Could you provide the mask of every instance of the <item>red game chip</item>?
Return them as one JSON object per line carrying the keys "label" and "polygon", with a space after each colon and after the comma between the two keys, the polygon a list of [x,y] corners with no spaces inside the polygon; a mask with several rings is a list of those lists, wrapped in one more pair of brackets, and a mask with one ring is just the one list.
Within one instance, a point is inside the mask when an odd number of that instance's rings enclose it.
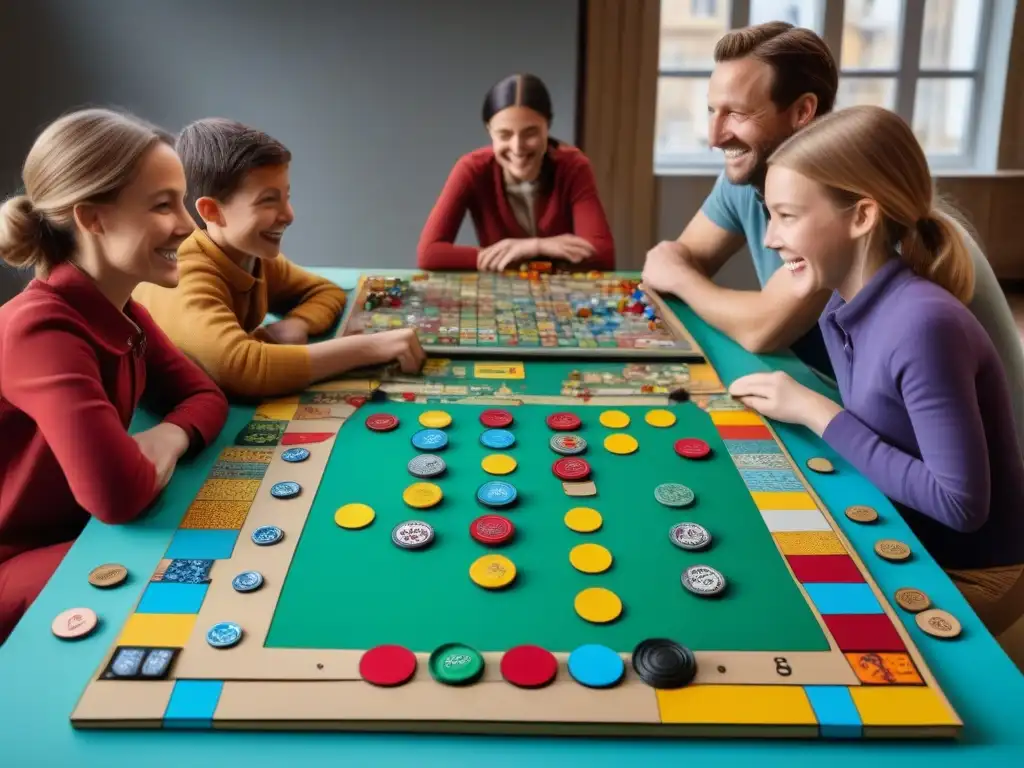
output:
{"label": "red game chip", "polygon": [[512,424],[513,420],[512,414],[506,410],[500,409],[489,409],[482,412],[479,417],[482,424],[489,428],[503,428]]}
{"label": "red game chip", "polygon": [[566,412],[560,412],[549,415],[546,420],[547,425],[553,430],[560,431],[572,431],[578,429],[582,423],[580,419],[574,414]]}
{"label": "red game chip", "polygon": [[391,687],[403,684],[411,679],[416,671],[417,661],[415,654],[407,648],[397,645],[380,645],[365,652],[359,661],[359,672],[363,679],[372,684],[384,687]]}
{"label": "red game chip", "polygon": [[365,423],[370,430],[381,432],[389,431],[395,429],[399,423],[397,417],[387,414],[376,414],[368,417]]}
{"label": "red game chip", "polygon": [[334,433],[294,432],[285,432],[280,440],[280,444],[284,446],[290,446],[317,443],[324,442],[334,436]]}
{"label": "red game chip", "polygon": [[504,544],[514,536],[515,530],[514,524],[502,515],[488,514],[480,517],[473,521],[470,526],[470,534],[474,540],[486,545],[494,546]]}
{"label": "red game chip", "polygon": [[710,447],[708,443],[700,439],[693,438],[679,439],[674,446],[676,453],[683,457],[693,459],[705,458],[710,452]]}
{"label": "red game chip", "polygon": [[566,481],[574,481],[584,479],[590,475],[591,468],[588,462],[580,458],[574,457],[567,457],[558,460],[553,464],[552,469],[555,475],[559,478]]}
{"label": "red game chip", "polygon": [[522,688],[539,688],[549,684],[556,678],[558,667],[558,661],[552,653],[538,646],[532,645],[521,645],[504,652],[500,664],[501,673],[507,682]]}

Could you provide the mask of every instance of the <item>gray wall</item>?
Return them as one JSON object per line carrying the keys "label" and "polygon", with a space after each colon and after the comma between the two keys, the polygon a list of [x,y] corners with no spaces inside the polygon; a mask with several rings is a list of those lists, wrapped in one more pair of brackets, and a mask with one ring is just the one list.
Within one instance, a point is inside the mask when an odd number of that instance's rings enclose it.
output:
{"label": "gray wall", "polygon": [[[391,267],[413,266],[419,231],[456,157],[488,142],[478,116],[484,92],[495,80],[517,71],[530,71],[542,77],[551,89],[556,111],[553,132],[567,141],[575,141],[579,0],[373,0],[176,0],[164,3],[147,0],[33,0],[29,2],[0,1],[0,64],[5,73],[4,117],[0,122],[0,192],[7,195],[20,185],[20,165],[38,129],[57,115],[83,105],[121,106],[175,131],[191,120],[218,114],[254,124],[285,142],[293,150],[292,183],[297,220],[282,246],[287,256],[300,264]],[[472,226],[464,224],[459,241],[473,243]]]}

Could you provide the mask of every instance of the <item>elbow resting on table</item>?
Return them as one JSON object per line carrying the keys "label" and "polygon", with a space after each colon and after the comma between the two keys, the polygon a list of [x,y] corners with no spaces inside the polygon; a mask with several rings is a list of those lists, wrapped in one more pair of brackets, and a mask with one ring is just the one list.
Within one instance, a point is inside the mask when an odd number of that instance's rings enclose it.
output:
{"label": "elbow resting on table", "polygon": [[752,325],[741,330],[736,334],[735,341],[746,351],[753,354],[770,354],[779,351],[778,334],[773,329],[760,326]]}

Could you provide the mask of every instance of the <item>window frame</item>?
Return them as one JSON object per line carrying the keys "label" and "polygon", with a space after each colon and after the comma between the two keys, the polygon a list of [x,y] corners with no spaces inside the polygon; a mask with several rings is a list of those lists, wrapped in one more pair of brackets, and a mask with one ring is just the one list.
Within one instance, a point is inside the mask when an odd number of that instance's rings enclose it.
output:
{"label": "window frame", "polygon": [[[971,117],[960,154],[929,154],[928,159],[932,170],[965,172],[990,165],[979,153],[987,104],[995,95],[990,85],[991,49],[1001,47],[993,44],[995,33],[994,24],[996,0],[974,0],[982,5],[974,64],[968,69],[957,70],[939,69],[920,69],[920,54],[924,28],[925,0],[903,0],[903,10],[899,19],[900,57],[895,68],[840,70],[840,79],[886,78],[895,80],[895,112],[912,125],[918,83],[923,80],[948,79],[966,79],[973,83],[969,113]],[[719,170],[724,166],[720,155],[713,151],[670,154],[656,151],[654,161],[656,175],[698,173],[712,169]],[[833,52],[838,62],[842,62],[842,36],[846,0],[817,0],[822,26],[821,35]],[[728,3],[727,30],[749,26],[751,0],[721,0]],[[708,78],[713,73],[710,68],[662,69],[659,64],[657,76],[659,85],[663,78]]]}

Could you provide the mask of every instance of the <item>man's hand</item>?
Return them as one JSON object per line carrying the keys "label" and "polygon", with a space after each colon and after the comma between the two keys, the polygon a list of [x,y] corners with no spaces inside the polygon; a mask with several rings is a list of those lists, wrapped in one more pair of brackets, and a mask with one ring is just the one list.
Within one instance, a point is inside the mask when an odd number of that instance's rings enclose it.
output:
{"label": "man's hand", "polygon": [[538,248],[540,255],[550,258],[567,260],[573,264],[579,264],[593,256],[596,250],[590,242],[578,236],[571,234],[567,234],[553,237],[541,238],[538,242]]}
{"label": "man's hand", "polygon": [[133,435],[135,440],[144,456],[155,466],[157,478],[157,489],[162,490],[170,480],[176,467],[176,463],[189,447],[189,440],[187,435],[179,426],[169,423],[162,423],[152,428]]}
{"label": "man's hand", "polygon": [[253,335],[257,338],[270,343],[300,345],[308,343],[308,326],[305,321],[299,318],[285,318],[287,319],[258,328]]}
{"label": "man's hand", "polygon": [[841,407],[831,400],[798,383],[786,373],[776,372],[751,374],[737,379],[729,388],[729,394],[757,412],[773,420],[806,426],[820,437],[834,417],[842,411]]}
{"label": "man's hand", "polygon": [[477,261],[477,267],[479,271],[489,271],[500,272],[522,261],[538,255],[538,240],[534,238],[526,239],[519,239],[507,238],[479,251]]}
{"label": "man's hand", "polygon": [[646,289],[663,294],[679,294],[678,286],[685,280],[687,275],[693,268],[686,258],[683,246],[678,241],[663,241],[647,252],[641,279],[642,284]]}

